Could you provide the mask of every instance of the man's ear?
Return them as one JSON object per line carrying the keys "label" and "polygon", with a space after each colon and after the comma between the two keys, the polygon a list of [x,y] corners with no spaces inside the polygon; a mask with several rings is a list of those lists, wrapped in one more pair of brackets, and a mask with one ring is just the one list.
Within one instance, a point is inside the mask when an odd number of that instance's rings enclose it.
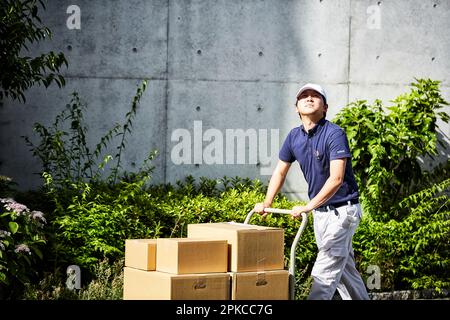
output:
{"label": "man's ear", "polygon": [[298,106],[298,102],[295,106],[295,113],[299,115],[297,116],[301,117],[299,118],[302,119],[301,116]]}

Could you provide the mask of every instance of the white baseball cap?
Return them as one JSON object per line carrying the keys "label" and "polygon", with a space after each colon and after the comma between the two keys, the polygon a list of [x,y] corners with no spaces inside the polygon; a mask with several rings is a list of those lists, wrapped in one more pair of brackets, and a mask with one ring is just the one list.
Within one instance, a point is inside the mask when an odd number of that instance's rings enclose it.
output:
{"label": "white baseball cap", "polygon": [[308,83],[301,87],[296,95],[297,101],[300,94],[306,90],[310,89],[315,91],[322,95],[323,99],[324,97],[324,102],[326,105],[327,97],[325,91],[320,85],[311,83]]}

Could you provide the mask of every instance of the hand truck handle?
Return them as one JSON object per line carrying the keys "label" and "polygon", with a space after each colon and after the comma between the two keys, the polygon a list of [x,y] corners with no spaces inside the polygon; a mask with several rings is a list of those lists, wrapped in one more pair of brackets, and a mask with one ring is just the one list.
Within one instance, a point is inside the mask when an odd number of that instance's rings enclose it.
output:
{"label": "hand truck handle", "polygon": [[[291,210],[285,209],[270,208],[266,208],[265,207],[264,212],[269,213],[286,214],[291,214]],[[254,210],[251,210],[247,215],[246,220],[245,218],[244,224],[248,224],[251,218],[254,213]]]}
{"label": "hand truck handle", "polygon": [[[306,227],[308,220],[308,213],[301,213],[302,221],[293,242],[291,246],[290,254],[289,275],[289,280],[290,300],[295,300],[295,251],[301,235]],[[291,214],[292,210],[272,208],[264,208],[264,212],[270,213],[285,214]],[[245,218],[244,224],[248,224],[253,214],[254,214],[254,210],[251,210],[247,215],[246,220]]]}

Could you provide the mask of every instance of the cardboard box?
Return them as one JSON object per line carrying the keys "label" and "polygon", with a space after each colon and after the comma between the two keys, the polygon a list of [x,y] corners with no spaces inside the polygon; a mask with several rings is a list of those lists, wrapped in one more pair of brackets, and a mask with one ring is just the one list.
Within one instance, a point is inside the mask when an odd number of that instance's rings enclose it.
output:
{"label": "cardboard box", "polygon": [[157,241],[157,249],[156,270],[158,271],[179,274],[202,273],[208,273],[227,272],[228,259],[227,248],[227,240],[201,239],[175,238],[159,238]]}
{"label": "cardboard box", "polygon": [[271,270],[273,271],[236,273],[230,273],[231,277],[231,300],[289,300],[289,272],[286,270]]}
{"label": "cardboard box", "polygon": [[145,271],[132,268],[124,267],[124,284],[123,299],[126,300],[230,300],[230,275],[226,273],[192,274],[179,275],[154,271]]}
{"label": "cardboard box", "polygon": [[125,266],[145,270],[156,270],[156,239],[125,239]]}
{"label": "cardboard box", "polygon": [[229,222],[227,223],[214,223],[192,224],[188,225],[188,238],[224,239],[228,241],[229,249],[229,257],[228,255],[229,265],[228,270],[234,272],[274,270],[284,269],[284,230],[281,228],[277,228]]}

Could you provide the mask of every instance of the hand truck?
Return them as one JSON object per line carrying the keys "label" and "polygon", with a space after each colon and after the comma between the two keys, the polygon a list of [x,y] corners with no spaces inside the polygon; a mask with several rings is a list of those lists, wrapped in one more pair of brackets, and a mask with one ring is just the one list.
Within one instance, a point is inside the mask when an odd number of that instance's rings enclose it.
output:
{"label": "hand truck", "polygon": [[[289,296],[290,300],[295,300],[295,255],[296,247],[298,243],[299,239],[303,232],[307,224],[308,220],[308,213],[302,213],[302,221],[293,242],[291,246],[290,254],[289,271]],[[287,214],[291,215],[291,210],[284,209],[270,208],[264,208],[264,212],[268,213]],[[247,215],[244,224],[248,224],[255,210],[251,210]]]}

